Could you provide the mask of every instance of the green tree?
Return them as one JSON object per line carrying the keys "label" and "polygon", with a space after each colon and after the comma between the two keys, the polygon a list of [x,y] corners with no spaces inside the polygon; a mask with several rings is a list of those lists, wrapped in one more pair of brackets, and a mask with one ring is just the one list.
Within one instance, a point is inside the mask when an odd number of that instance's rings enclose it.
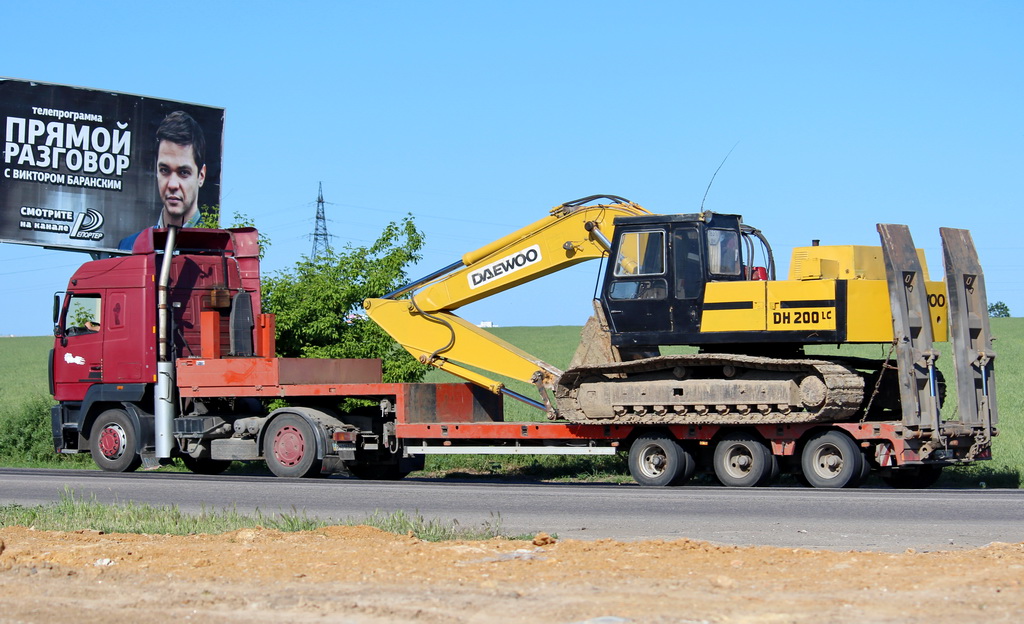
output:
{"label": "green tree", "polygon": [[1010,316],[1010,311],[1008,305],[1001,301],[997,301],[997,302],[990,304],[988,308],[989,316],[995,318],[1005,318]]}
{"label": "green tree", "polygon": [[386,382],[414,382],[422,379],[426,369],[362,312],[362,302],[368,297],[378,297],[397,288],[407,281],[406,268],[420,258],[423,236],[409,215],[399,223],[390,222],[373,245],[354,247],[350,245],[341,250],[333,250],[316,258],[305,257],[291,269],[263,279],[263,310],[276,314],[278,354],[285,357],[333,358],[382,358],[384,378]]}
{"label": "green tree", "polygon": [[[199,206],[200,219],[199,228],[216,229],[220,228],[220,205],[204,205]],[[235,213],[237,219],[238,213]]]}

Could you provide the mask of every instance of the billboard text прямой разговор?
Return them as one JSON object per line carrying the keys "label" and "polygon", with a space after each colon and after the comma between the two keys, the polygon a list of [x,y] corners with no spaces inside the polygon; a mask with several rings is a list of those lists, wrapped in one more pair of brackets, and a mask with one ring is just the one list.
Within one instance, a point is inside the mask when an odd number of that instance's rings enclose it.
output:
{"label": "billboard text \u043f\u0440\u044f\u043c\u043e\u0439 \u0440\u0430\u0437\u0433\u043e\u0432\u043e\u0440", "polygon": [[[181,201],[181,192],[160,181],[157,170],[165,171],[164,152],[156,136],[170,117],[189,120],[205,149],[194,153],[201,161],[191,175],[201,175],[189,200],[196,206],[219,206],[224,109],[100,90],[0,78],[0,128],[3,132],[2,163],[0,170],[0,241],[86,251],[115,251],[143,229],[163,224],[163,211],[169,202]],[[189,157],[183,168],[188,175]]]}

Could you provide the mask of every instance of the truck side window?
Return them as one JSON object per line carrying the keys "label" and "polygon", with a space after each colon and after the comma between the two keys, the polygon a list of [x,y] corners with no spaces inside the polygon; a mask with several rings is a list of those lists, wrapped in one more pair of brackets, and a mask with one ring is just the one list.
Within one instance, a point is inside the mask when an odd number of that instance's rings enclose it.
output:
{"label": "truck side window", "polygon": [[623,234],[620,240],[615,267],[615,277],[650,275],[662,275],[665,271],[665,260],[664,233],[660,231],[646,231],[644,232],[631,232]]}
{"label": "truck side window", "polygon": [[101,326],[101,296],[94,294],[71,294],[65,319],[65,335],[72,336],[99,332]]}
{"label": "truck side window", "polygon": [[693,228],[677,229],[673,236],[673,251],[675,263],[675,299],[690,299],[699,297],[702,289],[703,275],[700,244],[697,230]]}

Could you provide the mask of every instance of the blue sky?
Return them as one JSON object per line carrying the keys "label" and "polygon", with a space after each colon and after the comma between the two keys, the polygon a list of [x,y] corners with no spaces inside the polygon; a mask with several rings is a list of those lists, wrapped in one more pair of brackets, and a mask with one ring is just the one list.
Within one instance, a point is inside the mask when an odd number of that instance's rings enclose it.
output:
{"label": "blue sky", "polygon": [[[985,268],[989,300],[1006,302],[1015,316],[1024,315],[1024,267],[1018,243],[1024,174],[1024,4],[1017,2],[504,2],[143,3],[5,2],[1,8],[4,54],[0,75],[208,104],[226,108],[222,211],[247,213],[273,240],[264,271],[284,269],[311,251],[317,186],[322,181],[333,245],[370,243],[387,223],[411,212],[428,239],[422,263],[410,271],[415,278],[546,214],[559,203],[591,194],[621,194],[658,213],[696,212],[715,168],[735,145],[707,197],[706,209],[739,214],[766,233],[785,270],[790,248],[819,238],[823,244],[878,244],[876,222],[906,223],[927,255],[933,279],[942,276],[939,226],[971,228]],[[0,336],[49,334],[51,298],[86,255],[0,243],[0,288],[9,303],[0,310]],[[579,325],[588,315],[598,264],[591,262],[462,309],[466,319],[503,325]]]}

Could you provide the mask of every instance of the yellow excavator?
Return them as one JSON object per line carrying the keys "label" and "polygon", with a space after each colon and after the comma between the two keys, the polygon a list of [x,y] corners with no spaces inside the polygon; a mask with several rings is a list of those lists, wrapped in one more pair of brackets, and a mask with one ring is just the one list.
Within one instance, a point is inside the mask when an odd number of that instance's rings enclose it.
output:
{"label": "yellow excavator", "polygon": [[[651,425],[757,425],[803,423],[901,421],[908,437],[917,437],[923,459],[958,437],[979,448],[987,446],[996,420],[993,362],[982,271],[968,231],[942,228],[946,281],[929,280],[923,252],[915,247],[906,226],[879,224],[881,246],[810,246],[793,249],[788,278],[777,279],[772,249],[761,231],[744,223],[740,215],[711,213],[657,215],[620,196],[592,196],[558,205],[545,218],[464,256],[455,263],[380,298],[363,302],[367,314],[419,360],[479,385],[544,409],[550,419],[579,423]],[[460,307],[586,260],[607,258],[594,313],[584,328],[581,343],[568,370],[561,371],[455,315]],[[938,354],[932,343],[952,338],[960,404],[958,419],[942,421],[939,410],[945,383],[935,364]],[[877,343],[892,345],[884,360],[806,355],[805,345]],[[528,382],[539,390],[536,400],[512,391],[482,370]],[[698,352],[686,355],[661,355],[661,346],[692,345]]]}

